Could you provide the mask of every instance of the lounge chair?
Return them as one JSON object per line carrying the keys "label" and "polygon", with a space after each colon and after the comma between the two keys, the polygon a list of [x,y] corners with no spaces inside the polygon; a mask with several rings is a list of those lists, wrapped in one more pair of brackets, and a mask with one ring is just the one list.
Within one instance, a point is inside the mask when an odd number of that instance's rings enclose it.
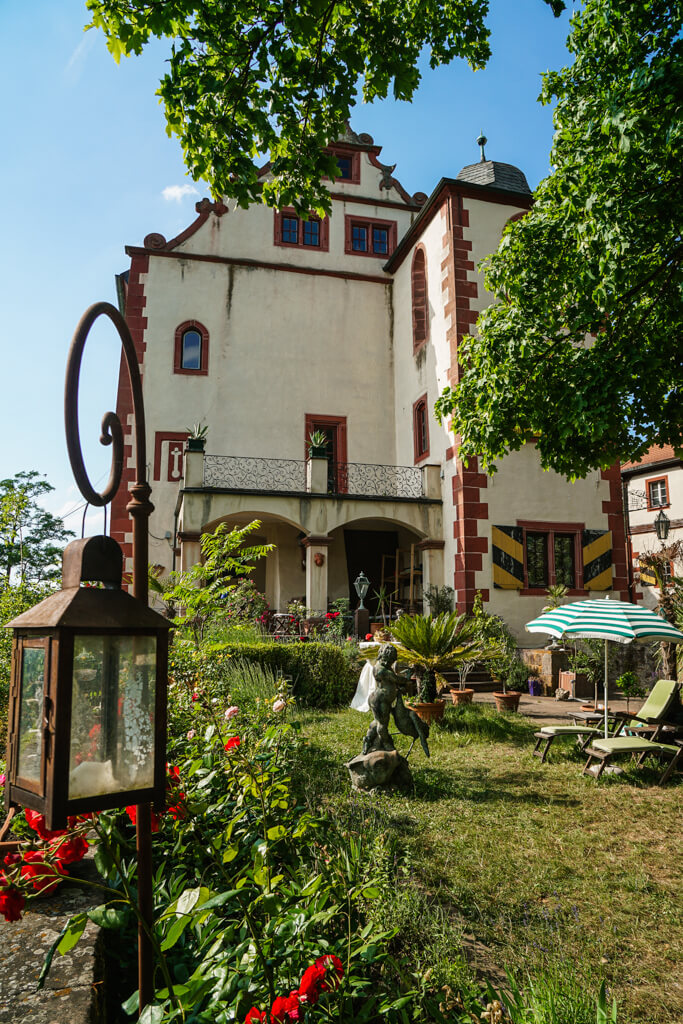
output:
{"label": "lounge chair", "polygon": [[[554,726],[549,724],[534,734],[537,741],[532,754],[541,758],[541,762],[544,763],[550,747],[555,739],[569,736],[576,737],[580,750],[583,751],[592,738],[601,736],[601,730],[585,726],[578,725],[568,726],[560,725]],[[541,751],[540,747],[545,740],[545,745]]]}
{"label": "lounge chair", "polygon": [[614,756],[626,754],[637,756],[637,763],[640,767],[648,756],[670,761],[657,783],[662,786],[679,765],[683,766],[683,743],[669,744],[654,742],[640,736],[618,736],[592,740],[591,746],[587,748],[588,758],[582,773],[587,774],[594,760],[600,763],[594,777],[599,778]]}
{"label": "lounge chair", "polygon": [[613,718],[617,724],[613,735],[616,737],[625,732],[631,735],[643,737],[656,741],[660,740],[666,731],[674,733],[683,726],[673,720],[676,707],[679,703],[679,684],[672,680],[660,679],[655,684],[645,702],[637,713],[632,715],[626,712],[615,712]]}

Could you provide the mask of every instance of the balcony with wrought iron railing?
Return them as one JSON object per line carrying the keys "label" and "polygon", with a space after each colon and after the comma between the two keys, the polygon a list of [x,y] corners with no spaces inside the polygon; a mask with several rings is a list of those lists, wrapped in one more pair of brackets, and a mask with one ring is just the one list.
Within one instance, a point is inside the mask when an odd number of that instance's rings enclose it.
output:
{"label": "balcony with wrought iron railing", "polygon": [[[423,470],[419,467],[334,462],[316,459],[310,461],[217,455],[204,455],[203,487],[239,492],[270,494],[279,493],[296,494],[313,493],[333,495],[339,497],[369,497],[394,500],[425,500]],[[319,469],[317,485],[314,478],[311,463],[324,463]]]}

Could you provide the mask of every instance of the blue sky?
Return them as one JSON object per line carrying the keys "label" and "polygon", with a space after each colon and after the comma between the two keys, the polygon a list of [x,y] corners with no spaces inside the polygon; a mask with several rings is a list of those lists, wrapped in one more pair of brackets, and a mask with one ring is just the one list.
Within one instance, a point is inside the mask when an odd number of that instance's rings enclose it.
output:
{"label": "blue sky", "polygon": [[[117,67],[97,32],[82,33],[88,17],[83,0],[1,0],[0,5],[2,124],[5,157],[0,166],[4,237],[1,250],[0,296],[4,313],[2,347],[5,364],[0,411],[0,480],[24,469],[38,469],[57,488],[47,507],[63,515],[83,504],[71,476],[63,429],[63,379],[68,346],[81,314],[92,302],[103,299],[115,302],[114,275],[127,267],[124,245],[137,244],[152,230],[171,238],[194,219],[194,202],[208,192],[186,176],[179,144],[166,136],[163,112],[155,94],[169,48],[160,43]],[[532,188],[548,173],[552,128],[551,110],[537,103],[541,72],[568,64],[565,42],[569,18],[554,19],[542,0],[491,0],[492,56],[488,69],[475,74],[461,61],[433,72],[426,68],[419,92],[412,105],[390,102],[358,107],[351,121],[355,131],[370,133],[383,148],[382,162],[397,164],[396,175],[409,192],[430,192],[442,176],[455,176],[462,166],[479,158],[475,140],[481,129],[488,136],[487,157],[521,166]],[[81,430],[89,473],[93,483],[108,476],[108,452],[97,444],[101,414],[114,407],[119,355],[113,331],[104,326],[92,334],[85,357],[81,389]],[[86,533],[100,532],[102,513],[89,517]],[[73,512],[66,524],[80,535],[82,512]]]}

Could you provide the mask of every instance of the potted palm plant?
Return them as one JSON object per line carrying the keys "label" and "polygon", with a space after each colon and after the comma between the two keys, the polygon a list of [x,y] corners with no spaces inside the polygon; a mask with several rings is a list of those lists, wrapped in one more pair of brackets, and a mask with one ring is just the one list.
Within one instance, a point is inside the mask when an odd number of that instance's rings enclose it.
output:
{"label": "potted palm plant", "polygon": [[500,656],[501,650],[496,643],[482,638],[477,621],[471,616],[450,612],[434,617],[430,615],[404,615],[391,626],[399,657],[419,667],[418,701],[412,705],[417,714],[426,722],[438,720],[444,715],[444,701],[437,699],[436,672],[456,668],[464,661],[483,661]]}

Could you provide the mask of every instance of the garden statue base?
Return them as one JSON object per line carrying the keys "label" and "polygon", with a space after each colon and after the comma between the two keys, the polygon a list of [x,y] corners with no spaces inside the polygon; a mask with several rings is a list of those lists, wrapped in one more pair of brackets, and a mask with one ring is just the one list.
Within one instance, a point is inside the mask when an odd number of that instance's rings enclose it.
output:
{"label": "garden statue base", "polygon": [[407,760],[396,751],[377,750],[370,753],[358,755],[345,764],[351,777],[352,788],[357,791],[372,793],[379,791],[404,790],[413,788],[412,774]]}

